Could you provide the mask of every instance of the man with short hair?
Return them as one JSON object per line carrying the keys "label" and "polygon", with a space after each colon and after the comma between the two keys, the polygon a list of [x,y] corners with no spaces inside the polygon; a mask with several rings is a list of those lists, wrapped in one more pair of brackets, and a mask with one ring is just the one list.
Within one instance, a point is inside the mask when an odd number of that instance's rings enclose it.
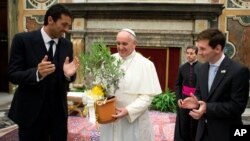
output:
{"label": "man with short hair", "polygon": [[55,4],[48,9],[45,15],[44,21],[44,25],[42,28],[32,32],[19,33],[14,36],[11,47],[8,72],[10,82],[19,85],[14,95],[8,117],[18,124],[19,141],[67,141],[67,100],[66,93],[69,89],[69,83],[75,79],[75,73],[79,65],[79,62],[77,58],[73,58],[73,51],[71,42],[67,40],[63,37],[64,33],[68,31],[72,21],[72,16],[69,10],[60,4]]}
{"label": "man with short hair", "polygon": [[192,109],[190,110],[189,115],[198,120],[198,126],[196,136],[196,141],[230,141],[230,128],[238,125],[242,125],[242,121],[241,116],[244,111],[246,107],[249,95],[249,69],[246,67],[230,59],[229,57],[225,56],[223,50],[225,45],[226,39],[224,34],[220,30],[216,29],[207,29],[198,34],[196,44],[198,51],[199,57],[207,63],[202,64],[199,68],[197,72],[197,81],[196,92],[194,96],[186,98],[182,102],[182,108]]}

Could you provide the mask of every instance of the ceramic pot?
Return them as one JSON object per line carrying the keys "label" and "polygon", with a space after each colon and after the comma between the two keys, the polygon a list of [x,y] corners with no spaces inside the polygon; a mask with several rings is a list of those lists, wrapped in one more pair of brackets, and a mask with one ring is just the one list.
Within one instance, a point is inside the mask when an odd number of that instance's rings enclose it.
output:
{"label": "ceramic pot", "polygon": [[98,101],[95,103],[95,107],[97,119],[98,123],[103,124],[109,123],[115,121],[115,120],[116,119],[111,116],[116,114],[115,106],[116,107],[115,103],[116,99],[116,97],[112,97],[112,98],[105,101],[105,100]]}

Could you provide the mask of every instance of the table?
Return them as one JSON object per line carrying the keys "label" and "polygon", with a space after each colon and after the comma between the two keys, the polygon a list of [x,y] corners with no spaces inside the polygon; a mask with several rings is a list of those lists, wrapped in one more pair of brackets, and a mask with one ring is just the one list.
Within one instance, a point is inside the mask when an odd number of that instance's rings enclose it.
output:
{"label": "table", "polygon": [[[98,132],[97,125],[91,124],[93,123],[88,122],[88,119],[80,116],[69,116],[68,121],[68,141],[99,141],[100,133]],[[150,116],[153,126],[155,134],[155,141],[173,141],[175,124],[176,118],[176,114],[174,113],[168,113],[156,111],[150,111]],[[16,129],[0,137],[0,141],[18,141],[18,129]]]}
{"label": "table", "polygon": [[[70,116],[68,122],[68,128],[69,126],[68,135],[68,141],[99,141],[99,138],[100,134],[98,131],[97,126],[89,122],[87,118],[72,116]],[[155,134],[155,141],[173,141],[174,131],[175,126],[176,114],[174,113],[168,113],[156,111],[150,111],[150,116],[153,126]]]}

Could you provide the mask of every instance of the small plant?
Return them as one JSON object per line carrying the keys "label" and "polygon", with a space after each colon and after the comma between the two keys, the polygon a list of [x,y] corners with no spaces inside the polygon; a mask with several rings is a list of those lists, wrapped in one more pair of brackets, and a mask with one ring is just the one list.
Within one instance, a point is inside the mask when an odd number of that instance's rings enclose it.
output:
{"label": "small plant", "polygon": [[174,112],[175,114],[177,106],[177,105],[175,92],[172,91],[168,89],[166,91],[154,97],[153,101],[152,99],[151,107],[152,109],[161,111],[162,112]]}
{"label": "small plant", "polygon": [[124,72],[121,68],[121,60],[117,60],[114,56],[112,56],[110,51],[108,47],[106,45],[103,40],[98,40],[93,42],[88,52],[86,52],[80,56],[80,60],[81,64],[80,65],[83,72],[84,80],[83,84],[85,89],[95,100],[97,100],[105,98],[110,97],[110,94],[114,94],[116,89],[118,89],[118,84],[120,79],[124,76]]}

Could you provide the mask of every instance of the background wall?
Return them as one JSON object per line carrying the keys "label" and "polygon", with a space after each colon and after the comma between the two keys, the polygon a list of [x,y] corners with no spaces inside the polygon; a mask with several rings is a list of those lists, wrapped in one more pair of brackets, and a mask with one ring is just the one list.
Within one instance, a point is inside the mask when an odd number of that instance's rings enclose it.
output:
{"label": "background wall", "polygon": [[[76,35],[76,32],[71,38],[76,50],[84,51],[89,45],[96,35],[100,35],[100,33],[109,33],[106,35],[108,41],[114,39],[115,33],[120,27],[129,26],[141,34],[142,42],[141,47],[153,46],[150,44],[155,42],[155,48],[159,45],[164,46],[161,39],[169,39],[175,43],[171,46],[166,46],[167,48],[178,47],[179,49],[176,54],[169,59],[168,48],[166,52],[166,60],[170,60],[178,56],[177,68],[181,64],[185,62],[184,53],[186,45],[194,43],[194,36],[201,31],[212,26],[211,23],[218,23],[218,28],[227,34],[227,44],[225,50],[226,54],[232,58],[249,67],[250,69],[250,0],[173,0],[20,0],[18,1],[10,1],[9,3],[17,5],[17,21],[16,26],[10,26],[10,40],[14,33],[19,32],[35,30],[43,25],[43,16],[48,7],[56,3],[99,3],[125,2],[168,3],[200,3],[223,4],[224,8],[222,13],[219,17],[212,20],[213,21],[203,20],[157,20],[135,20],[131,21],[125,20],[118,20],[92,19],[76,18],[71,29],[81,31],[88,30],[88,34],[80,34]],[[165,71],[166,75],[164,84],[167,87],[173,87],[175,76],[169,78],[172,68],[170,70],[169,61],[167,61]],[[169,38],[170,37],[174,37],[172,33],[174,33],[178,40],[179,35],[187,35],[188,39],[182,45],[178,45],[179,41]],[[144,26],[153,28],[145,30]],[[159,35],[160,31],[164,32],[166,33]],[[81,82],[80,77],[77,83]],[[148,41],[150,45],[146,45]],[[15,27],[19,27],[16,30]],[[109,45],[113,45],[111,42]],[[12,17],[14,20],[15,16]]]}

